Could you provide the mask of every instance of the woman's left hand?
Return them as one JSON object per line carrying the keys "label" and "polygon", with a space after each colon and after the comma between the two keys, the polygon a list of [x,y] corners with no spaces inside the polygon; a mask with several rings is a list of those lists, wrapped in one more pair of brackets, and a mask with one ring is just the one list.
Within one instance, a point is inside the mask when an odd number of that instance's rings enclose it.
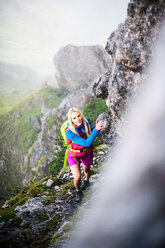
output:
{"label": "woman's left hand", "polygon": [[102,121],[98,121],[96,124],[96,128],[98,131],[102,129],[104,125],[104,122]]}

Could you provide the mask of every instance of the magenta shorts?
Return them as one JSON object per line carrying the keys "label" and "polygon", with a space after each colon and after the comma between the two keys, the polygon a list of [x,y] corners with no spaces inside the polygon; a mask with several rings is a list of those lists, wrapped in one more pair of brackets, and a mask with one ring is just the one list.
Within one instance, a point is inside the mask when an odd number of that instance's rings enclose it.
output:
{"label": "magenta shorts", "polygon": [[[75,159],[73,156],[69,156],[68,154],[67,159],[69,166],[70,167],[73,165],[78,163],[79,165],[81,161],[83,165],[88,167],[93,164],[93,152],[85,156],[81,157],[76,157],[76,160]],[[76,161],[77,160],[77,163]]]}

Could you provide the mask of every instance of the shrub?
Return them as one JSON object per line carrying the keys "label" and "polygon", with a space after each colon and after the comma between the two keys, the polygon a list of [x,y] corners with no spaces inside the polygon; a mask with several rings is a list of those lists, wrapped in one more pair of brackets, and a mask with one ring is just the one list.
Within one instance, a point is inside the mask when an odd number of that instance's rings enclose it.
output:
{"label": "shrub", "polygon": [[84,116],[85,116],[89,118],[90,118],[92,126],[93,125],[94,125],[99,114],[104,113],[102,112],[110,113],[110,112],[107,106],[106,105],[106,100],[98,98],[94,99],[91,99],[85,106],[83,110],[83,112]]}

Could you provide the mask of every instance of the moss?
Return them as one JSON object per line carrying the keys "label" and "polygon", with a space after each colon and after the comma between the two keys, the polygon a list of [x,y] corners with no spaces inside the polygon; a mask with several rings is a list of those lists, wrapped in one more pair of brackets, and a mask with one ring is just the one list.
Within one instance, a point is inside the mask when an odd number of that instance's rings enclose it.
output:
{"label": "moss", "polygon": [[60,239],[60,235],[57,231],[56,234],[55,232],[51,240],[50,244],[52,245],[57,243]]}
{"label": "moss", "polygon": [[1,220],[2,222],[6,222],[10,220],[11,219],[13,220],[13,224],[16,226],[19,226],[21,224],[22,220],[21,218],[16,216],[15,211],[15,206],[11,206],[13,207],[8,207],[4,209],[0,208],[0,212]]}
{"label": "moss", "polygon": [[37,195],[41,193],[41,189],[36,187],[32,187],[29,191],[32,197],[36,197]]}
{"label": "moss", "polygon": [[30,158],[33,152],[36,145],[36,141],[37,143],[36,139],[35,141],[31,147],[27,158],[27,162],[25,165],[24,163],[23,170],[26,174],[29,170],[30,166]]}
{"label": "moss", "polygon": [[21,235],[26,236],[30,234],[31,232],[32,231],[28,228],[27,228],[23,230],[22,229]]}
{"label": "moss", "polygon": [[70,182],[63,185],[63,188],[66,189],[75,189],[73,181],[70,181]]}
{"label": "moss", "polygon": [[34,243],[33,241],[33,246],[32,247],[40,248],[47,247],[48,247],[48,246],[50,242],[50,237],[46,236],[44,236],[44,237],[37,240],[36,239]]}
{"label": "moss", "polygon": [[56,198],[56,195],[55,197],[56,191],[52,192],[54,193],[53,195],[49,195],[46,199],[46,200],[43,201],[43,204],[49,204],[54,202]]}
{"label": "moss", "polygon": [[67,223],[63,226],[62,230],[63,232],[67,232],[71,230],[73,226],[73,224],[71,223]]}
{"label": "moss", "polygon": [[74,190],[75,189],[74,185],[73,180],[71,181],[70,182],[63,185],[62,184],[61,190],[62,188],[61,193],[61,195],[65,197],[67,196],[68,192],[69,189]]}
{"label": "moss", "polygon": [[97,173],[98,169],[99,168],[92,168],[91,170],[90,168],[91,174],[91,175],[95,175]]}
{"label": "moss", "polygon": [[6,208],[4,209],[0,208],[1,221],[3,222],[7,222],[9,219],[13,219],[15,216],[15,214],[14,207],[9,207],[11,208]]}
{"label": "moss", "polygon": [[14,224],[17,225],[21,224],[22,223],[22,219],[19,217],[15,217],[14,220]]}
{"label": "moss", "polygon": [[58,127],[60,122],[61,124],[58,131],[57,132],[58,137],[59,137],[58,141],[58,145],[61,147],[61,151],[58,151],[54,160],[50,163],[49,170],[50,174],[52,175],[56,175],[60,172],[63,167],[65,154],[66,148],[65,146],[64,148],[64,143],[63,138],[61,134],[60,129],[61,126],[63,121],[61,119],[57,119],[56,122]]}
{"label": "moss", "polygon": [[25,165],[24,163],[23,170],[26,174],[29,170],[29,166],[30,168],[29,163],[26,163]]}
{"label": "moss", "polygon": [[62,192],[61,192],[63,196],[66,196],[68,192],[69,191],[65,188],[62,188]]}
{"label": "moss", "polygon": [[56,158],[50,163],[49,167],[49,171],[51,175],[57,175],[59,173],[63,166],[64,161],[65,151],[67,149],[63,148],[62,147],[62,151],[58,151],[56,155]]}
{"label": "moss", "polygon": [[7,204],[9,204],[9,206],[22,205],[26,202],[27,198],[26,196],[23,196],[21,192],[18,194],[14,197],[13,197],[7,201]]}
{"label": "moss", "polygon": [[39,170],[41,166],[43,161],[41,160],[40,160],[37,165],[36,167],[36,171],[35,171],[37,175],[39,172]]}
{"label": "moss", "polygon": [[61,218],[59,215],[55,214],[52,219],[50,223],[47,225],[43,227],[43,231],[45,232],[49,231],[52,227],[56,227],[56,225],[60,222],[61,222],[62,219]]}
{"label": "moss", "polygon": [[49,218],[49,216],[45,213],[40,213],[39,215],[39,219],[42,221],[48,220]]}
{"label": "moss", "polygon": [[43,177],[40,181],[41,185],[44,181],[46,181],[51,177]]}
{"label": "moss", "polygon": [[49,130],[52,128],[53,124],[55,124],[55,120],[53,116],[50,116],[48,121],[47,124],[46,129]]}
{"label": "moss", "polygon": [[22,226],[23,229],[26,229],[30,227],[31,225],[31,223],[29,222],[25,222]]}
{"label": "moss", "polygon": [[66,171],[66,168],[62,168],[59,174],[61,178],[65,173]]}

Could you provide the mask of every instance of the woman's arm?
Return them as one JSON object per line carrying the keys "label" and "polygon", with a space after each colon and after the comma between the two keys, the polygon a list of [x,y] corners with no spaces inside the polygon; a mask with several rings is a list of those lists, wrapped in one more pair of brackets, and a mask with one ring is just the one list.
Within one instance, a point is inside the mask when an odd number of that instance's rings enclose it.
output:
{"label": "woman's arm", "polygon": [[77,144],[87,147],[90,147],[92,143],[96,137],[98,133],[99,132],[95,129],[94,129],[91,134],[87,139],[82,138],[75,134],[70,130],[67,130],[66,133],[66,137],[71,140]]}
{"label": "woman's arm", "polygon": [[92,143],[96,137],[98,133],[99,130],[102,129],[103,125],[103,121],[99,121],[96,125],[96,129],[95,127],[92,132],[88,138],[86,139],[84,139],[75,134],[70,130],[67,130],[66,133],[66,137],[71,140],[77,144],[87,147],[90,147]]}

